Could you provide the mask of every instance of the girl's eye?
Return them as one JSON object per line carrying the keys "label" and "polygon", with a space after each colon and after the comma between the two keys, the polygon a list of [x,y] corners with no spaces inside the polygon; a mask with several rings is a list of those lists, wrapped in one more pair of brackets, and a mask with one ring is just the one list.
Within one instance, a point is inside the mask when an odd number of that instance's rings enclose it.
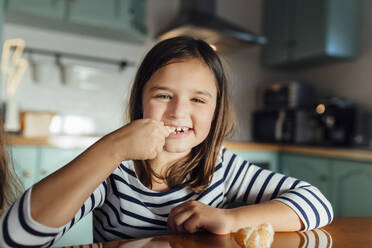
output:
{"label": "girl's eye", "polygon": [[157,98],[166,99],[170,99],[170,96],[165,94],[161,94],[161,95],[154,96]]}
{"label": "girl's eye", "polygon": [[205,103],[205,101],[199,98],[193,98],[192,101],[199,103]]}

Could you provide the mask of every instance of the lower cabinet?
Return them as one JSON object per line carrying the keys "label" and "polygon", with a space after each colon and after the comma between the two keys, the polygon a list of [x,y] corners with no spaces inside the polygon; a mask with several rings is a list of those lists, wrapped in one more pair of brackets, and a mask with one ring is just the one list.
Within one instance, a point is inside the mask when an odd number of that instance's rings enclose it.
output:
{"label": "lower cabinet", "polygon": [[334,209],[336,216],[347,216],[372,217],[372,199],[371,195],[372,189],[372,163],[354,161],[332,160],[331,164],[334,176],[332,187],[333,197],[335,205]]}
{"label": "lower cabinet", "polygon": [[238,150],[234,150],[231,152],[233,152],[249,162],[259,166],[265,169],[268,169],[274,171],[278,171],[278,154],[274,152],[253,151]]}
{"label": "lower cabinet", "polygon": [[[83,151],[83,149],[64,149],[48,147],[24,146],[14,146],[9,147],[11,158],[13,161],[15,171],[20,180],[23,184],[25,189],[29,188],[35,183],[62,167],[73,159]],[[72,227],[53,247],[77,245],[75,244],[93,243],[92,213],[90,214]]]}
{"label": "lower cabinet", "polygon": [[309,183],[317,187],[327,198],[331,200],[330,181],[330,173],[329,160],[326,158],[322,158],[298,155],[282,154],[280,157],[280,172],[287,175],[300,179]]}
{"label": "lower cabinet", "polygon": [[299,155],[285,154],[280,154],[280,172],[297,178],[306,181],[319,188],[324,195],[330,200],[334,209],[334,213],[336,217],[372,217],[372,200],[367,193],[372,191],[372,162],[363,162],[348,160]]}

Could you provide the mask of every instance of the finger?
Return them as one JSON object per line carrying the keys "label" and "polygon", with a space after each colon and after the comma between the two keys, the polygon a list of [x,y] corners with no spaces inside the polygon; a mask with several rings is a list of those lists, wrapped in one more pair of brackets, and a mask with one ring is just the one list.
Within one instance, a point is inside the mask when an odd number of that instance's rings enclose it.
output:
{"label": "finger", "polygon": [[186,232],[190,233],[194,233],[200,230],[200,219],[197,214],[193,214],[183,223],[183,227]]}
{"label": "finger", "polygon": [[186,230],[184,228],[184,224],[194,213],[195,212],[186,209],[186,210],[179,213],[175,216],[174,217],[174,223],[175,227],[178,232],[186,232]]}
{"label": "finger", "polygon": [[183,203],[171,209],[171,210],[168,216],[168,225],[172,232],[177,232],[177,230],[175,222],[175,216],[176,216],[181,212],[186,210],[185,208],[185,204]]}

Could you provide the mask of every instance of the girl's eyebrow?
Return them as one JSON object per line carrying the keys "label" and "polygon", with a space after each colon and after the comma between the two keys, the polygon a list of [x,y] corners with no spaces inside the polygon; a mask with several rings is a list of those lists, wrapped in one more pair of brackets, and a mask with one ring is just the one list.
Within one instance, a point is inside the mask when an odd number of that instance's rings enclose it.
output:
{"label": "girl's eyebrow", "polygon": [[[203,95],[210,98],[213,98],[212,94],[210,92],[206,91],[203,91],[197,90],[195,91],[194,92],[194,93],[199,95]],[[150,88],[150,93],[151,91],[162,90],[166,90],[170,91],[172,90],[168,87],[160,86],[155,86]]]}
{"label": "girl's eyebrow", "polygon": [[150,90],[150,91],[161,90],[171,90],[171,89],[167,87],[157,86],[153,86],[155,87],[151,87]]}
{"label": "girl's eyebrow", "polygon": [[211,93],[207,91],[194,91],[195,93],[199,95],[203,95],[210,98],[213,98]]}

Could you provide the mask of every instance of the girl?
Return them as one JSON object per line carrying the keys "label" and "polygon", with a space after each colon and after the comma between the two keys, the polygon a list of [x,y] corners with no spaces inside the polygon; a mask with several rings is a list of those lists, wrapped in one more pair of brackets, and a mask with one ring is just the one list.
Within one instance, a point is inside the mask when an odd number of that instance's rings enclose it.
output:
{"label": "girl", "polygon": [[[150,236],[178,232],[193,233],[203,229],[215,234],[226,234],[246,226],[270,222],[276,231],[292,231],[313,229],[330,223],[333,217],[332,206],[319,190],[308,183],[260,168],[221,147],[223,140],[232,130],[231,110],[227,93],[226,78],[219,58],[207,43],[187,37],[177,37],[160,42],[147,54],[139,68],[132,89],[129,107],[131,122],[123,127],[105,136],[64,167],[27,190],[22,196],[3,216],[0,223],[0,245],[6,247],[21,247],[27,245],[46,247],[51,245],[86,214],[94,210],[94,242]],[[244,202],[252,205],[231,209],[225,208],[231,202]]]}

